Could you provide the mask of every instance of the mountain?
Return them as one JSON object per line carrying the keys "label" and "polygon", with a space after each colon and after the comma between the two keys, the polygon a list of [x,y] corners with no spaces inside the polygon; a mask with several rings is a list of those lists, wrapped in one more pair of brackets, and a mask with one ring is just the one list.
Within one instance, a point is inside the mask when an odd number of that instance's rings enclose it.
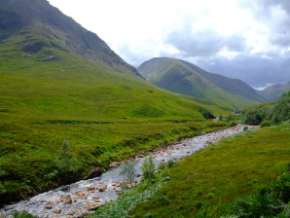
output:
{"label": "mountain", "polygon": [[[109,48],[106,43],[95,34],[85,29],[77,23],[71,18],[66,16],[56,8],[51,6],[46,0],[0,0],[0,42],[12,36],[18,35],[18,42],[21,46],[21,49],[27,54],[34,54],[46,48],[55,48],[74,53],[82,56],[93,61],[99,61],[104,63],[119,71],[129,71],[137,74],[136,69],[128,64]],[[49,59],[55,58],[50,55],[47,55],[48,60]]]}
{"label": "mountain", "polygon": [[228,78],[217,74],[210,73],[190,63],[181,60],[170,58],[154,58],[142,64],[138,69],[139,71],[144,77],[158,86],[174,92],[192,96],[198,99],[206,100],[217,103],[217,104],[236,108],[254,103],[260,102],[264,100],[255,90],[241,80]]}
{"label": "mountain", "polygon": [[0,123],[0,206],[61,185],[99,174],[110,166],[111,162],[129,158],[141,151],[145,152],[177,140],[224,127],[226,123],[209,121],[204,115],[210,112],[223,114],[227,112],[213,104],[205,104],[159,89],[140,77],[136,70],[125,62],[116,54],[96,35],[86,30],[70,18],[64,15],[45,0],[0,0]]}
{"label": "mountain", "polygon": [[279,99],[282,95],[290,90],[290,82],[283,84],[276,84],[269,87],[261,91],[259,91],[259,94],[263,96],[263,97],[269,101],[274,101]]}

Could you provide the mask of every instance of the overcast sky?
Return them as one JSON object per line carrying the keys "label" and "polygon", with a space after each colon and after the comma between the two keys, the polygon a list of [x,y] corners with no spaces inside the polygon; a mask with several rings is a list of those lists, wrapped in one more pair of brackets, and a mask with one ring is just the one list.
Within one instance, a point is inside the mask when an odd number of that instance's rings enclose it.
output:
{"label": "overcast sky", "polygon": [[242,79],[254,86],[263,86],[269,83],[273,83],[290,81],[290,37],[289,33],[290,27],[290,0],[284,0],[169,0],[124,0],[120,1],[114,0],[97,1],[87,0],[49,0],[49,2],[77,21],[86,28],[94,32],[109,44],[109,46],[128,62],[136,66],[153,57],[166,56],[185,59],[210,71],[232,77]]}

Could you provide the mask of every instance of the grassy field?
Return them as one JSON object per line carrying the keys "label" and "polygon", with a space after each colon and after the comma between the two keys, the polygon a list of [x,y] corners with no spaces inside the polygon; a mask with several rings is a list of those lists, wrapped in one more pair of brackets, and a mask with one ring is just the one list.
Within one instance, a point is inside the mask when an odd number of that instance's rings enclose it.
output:
{"label": "grassy field", "polygon": [[[225,112],[214,105],[205,105],[188,98],[184,98],[159,89],[130,73],[114,72],[109,67],[99,64],[89,62],[60,50],[44,48],[41,52],[31,55],[27,54],[20,51],[21,38],[12,38],[0,46],[0,192],[0,205],[82,178],[88,175],[92,168],[99,167],[106,169],[112,161],[123,159],[142,151],[146,151],[179,139],[223,127],[225,123],[213,123],[204,119],[199,111],[203,107],[207,107],[214,112],[219,113]],[[54,60],[49,62],[46,58],[54,56]]]}
{"label": "grassy field", "polygon": [[290,124],[283,124],[285,125],[276,126],[269,128],[265,128],[236,137],[225,140],[219,144],[200,151],[188,158],[178,163],[175,167],[167,169],[162,173],[171,178],[169,182],[166,183],[162,186],[160,191],[155,193],[150,199],[140,204],[131,212],[131,216],[136,218],[147,217],[181,218],[182,217],[221,217],[232,202],[244,197],[255,191],[259,187],[266,186],[273,182],[276,178],[286,167],[290,160]]}

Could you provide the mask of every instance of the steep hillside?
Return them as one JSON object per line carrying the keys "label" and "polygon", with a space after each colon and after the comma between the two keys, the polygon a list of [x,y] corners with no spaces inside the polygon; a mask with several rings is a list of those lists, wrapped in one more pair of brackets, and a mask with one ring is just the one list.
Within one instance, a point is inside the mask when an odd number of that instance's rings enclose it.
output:
{"label": "steep hillside", "polygon": [[161,87],[175,92],[193,96],[199,99],[202,99],[214,102],[224,106],[235,108],[252,104],[256,102],[260,102],[264,100],[255,90],[245,83],[236,79],[231,79],[220,75],[209,73],[190,63],[181,60],[169,58],[155,58],[142,64],[138,70],[145,78]]}
{"label": "steep hillside", "polygon": [[[105,43],[94,34],[87,31],[43,0],[0,0],[0,32],[1,36],[0,49],[0,186],[0,205],[64,184],[92,175],[98,174],[110,166],[111,162],[130,157],[141,151],[146,151],[178,139],[223,127],[224,123],[214,123],[204,118],[203,114],[206,109],[201,103],[163,91],[151,85],[138,75],[135,70],[114,53]],[[214,105],[209,105],[210,109],[214,112],[224,112]]]}
{"label": "steep hillside", "polygon": [[[22,51],[29,55],[36,53],[46,48],[55,48],[66,51],[73,52],[86,58],[96,61],[102,62],[110,66],[119,71],[128,71],[137,73],[135,69],[126,63],[106,45],[107,44],[95,34],[83,28],[71,18],[64,15],[57,9],[53,7],[45,0],[0,0],[0,42],[11,36],[18,35],[18,42],[21,47]],[[51,55],[47,54],[47,59],[57,58]]]}
{"label": "steep hillside", "polygon": [[290,90],[290,82],[289,82],[285,84],[276,84],[265,89],[259,92],[266,100],[270,101],[274,101],[279,99],[282,95]]}

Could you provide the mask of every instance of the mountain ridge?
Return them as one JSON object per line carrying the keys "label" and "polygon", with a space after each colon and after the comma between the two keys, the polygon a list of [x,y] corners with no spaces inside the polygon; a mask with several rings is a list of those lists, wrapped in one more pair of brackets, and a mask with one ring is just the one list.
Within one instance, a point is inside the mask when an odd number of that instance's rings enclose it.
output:
{"label": "mountain ridge", "polygon": [[276,84],[268,87],[261,91],[259,91],[260,95],[261,95],[266,99],[269,101],[275,101],[282,97],[283,94],[290,90],[290,82],[282,84]]}
{"label": "mountain ridge", "polygon": [[[138,69],[141,75],[158,86],[169,90],[188,95],[201,99],[216,101],[215,97],[219,98],[220,104],[223,101],[230,101],[230,104],[238,107],[240,103],[233,98],[240,98],[240,101],[247,101],[246,104],[250,104],[250,102],[260,102],[264,100],[254,89],[244,82],[240,80],[228,78],[218,74],[210,73],[191,63],[178,59],[164,57],[166,58],[154,58],[141,64]],[[210,91],[211,93],[205,93]],[[213,97],[210,96],[212,93]]]}
{"label": "mountain ridge", "polygon": [[129,72],[139,75],[136,69],[132,66],[128,64],[119,56],[101,39],[94,33],[89,31],[88,31],[70,17],[66,16],[62,12],[45,0],[1,0],[0,9],[1,18],[0,21],[0,41],[7,40],[12,36],[17,34],[23,39],[18,43],[22,43],[22,50],[30,54],[36,53],[47,47],[53,47],[71,52],[93,61],[99,61],[111,67],[115,70]]}

